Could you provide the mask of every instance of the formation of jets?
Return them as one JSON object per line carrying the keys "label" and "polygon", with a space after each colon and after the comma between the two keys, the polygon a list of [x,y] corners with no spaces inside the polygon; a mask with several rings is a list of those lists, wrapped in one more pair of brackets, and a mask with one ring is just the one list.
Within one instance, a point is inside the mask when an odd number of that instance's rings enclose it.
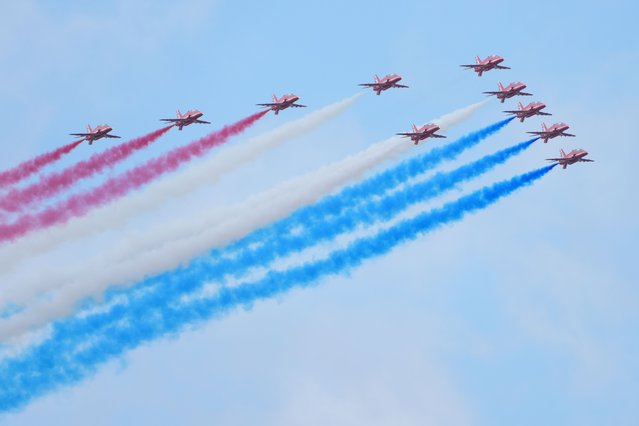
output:
{"label": "formation of jets", "polygon": [[[402,76],[398,74],[388,74],[381,78],[375,73],[373,83],[359,83],[361,87],[370,88],[378,95],[391,88],[408,88],[409,86],[401,84]],[[488,91],[483,93],[497,98],[502,103],[515,96],[532,96],[532,94],[523,91],[528,86],[518,80],[505,86],[500,81],[498,85],[498,91]],[[474,71],[480,77],[486,72],[494,69],[503,70],[512,68],[502,65],[504,58],[498,55],[491,55],[482,60],[478,55],[475,59],[475,64],[464,64],[460,66]],[[408,138],[416,145],[421,141],[431,138],[447,138],[437,133],[440,129],[438,125],[430,123],[419,127],[413,124],[411,132],[397,133],[397,135]],[[203,124],[210,124],[210,122],[202,120],[203,113],[197,109],[190,110],[183,114],[177,109],[176,118],[164,118],[160,120],[168,122],[180,130],[194,123]],[[541,102],[532,102],[525,106],[518,101],[518,109],[503,111],[513,115],[523,123],[526,118],[537,116],[549,116],[553,114],[542,111],[547,106]],[[276,116],[281,111],[291,107],[302,108],[307,106],[296,103],[300,98],[294,94],[286,94],[279,98],[273,93],[273,102],[256,104],[274,111]],[[538,136],[545,143],[556,137],[576,137],[566,132],[569,128],[567,123],[556,123],[549,127],[542,123],[542,130],[527,132],[529,134]],[[91,145],[94,141],[104,138],[121,138],[111,134],[112,128],[106,124],[92,128],[88,125],[88,133],[73,133],[69,135],[80,137]],[[593,160],[583,158],[589,153],[582,149],[575,149],[566,154],[562,149],[560,153],[561,157],[548,159],[562,165],[564,169],[569,165],[579,162],[592,162]]]}
{"label": "formation of jets", "polygon": [[[374,76],[374,82],[370,83],[362,83],[358,85],[367,88],[372,88],[374,92],[379,96],[382,92],[392,88],[408,88],[409,86],[398,83],[402,80],[402,76],[398,74],[389,74],[380,79],[376,73]],[[430,138],[445,138],[446,136],[435,134],[441,128],[434,124],[429,123],[419,128],[414,123],[412,126],[412,132],[402,133],[397,133],[397,135],[410,138],[416,146],[421,141]]]}
{"label": "formation of jets", "polygon": [[[549,116],[553,114],[541,111],[547,107],[543,102],[532,102],[525,106],[519,101],[517,110],[507,110],[502,112],[513,115],[523,123],[525,119],[535,116]],[[502,104],[507,99],[517,96],[531,96],[533,95],[522,91],[528,87],[523,82],[513,82],[504,87],[501,82],[498,85],[499,91],[482,92],[490,96],[495,96]],[[502,65],[504,58],[498,55],[492,55],[483,60],[476,56],[476,63],[468,65],[464,64],[459,66],[475,71],[480,78],[484,73],[493,69],[511,69]],[[561,136],[568,137],[576,136],[565,132],[570,128],[567,124],[562,122],[554,124],[548,127],[542,122],[542,130],[538,131],[526,132],[529,134],[536,135],[546,143],[551,139]],[[593,160],[583,158],[589,154],[586,150],[580,149],[574,149],[567,154],[561,149],[559,158],[552,158],[547,160],[556,162],[561,165],[564,169],[569,165],[579,162],[592,162]]]}
{"label": "formation of jets", "polygon": [[[210,122],[202,120],[203,113],[196,109],[190,110],[183,114],[179,109],[176,112],[176,118],[163,118],[159,121],[169,122],[181,131],[185,127],[194,123],[201,124],[211,124]],[[91,146],[94,141],[104,138],[120,138],[120,136],[111,135],[112,127],[105,124],[92,129],[90,125],[87,125],[88,133],[72,133],[71,136],[82,137],[81,141],[87,140]],[[292,94],[287,94],[278,99],[273,93],[273,103],[258,104],[256,105],[267,107],[274,111],[276,115],[282,110],[291,107],[307,107],[304,105],[294,103],[299,100],[299,96]]]}

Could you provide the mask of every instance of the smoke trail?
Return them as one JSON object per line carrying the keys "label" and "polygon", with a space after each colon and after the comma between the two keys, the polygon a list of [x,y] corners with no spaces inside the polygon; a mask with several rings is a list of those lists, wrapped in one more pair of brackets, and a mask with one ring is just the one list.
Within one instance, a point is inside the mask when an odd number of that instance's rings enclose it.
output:
{"label": "smoke trail", "polygon": [[[179,264],[209,250],[211,246],[221,246],[258,228],[281,218],[300,207],[312,203],[334,190],[359,177],[366,171],[390,159],[399,152],[407,147],[411,149],[413,145],[398,138],[392,138],[374,145],[359,153],[314,172],[284,183],[216,214],[206,211],[195,212],[198,216],[187,219],[182,218],[179,225],[172,227],[165,224],[136,239],[129,235],[123,248],[118,248],[114,254],[103,253],[96,261],[71,266],[58,273],[48,273],[46,279],[39,276],[33,277],[30,281],[20,280],[20,285],[7,286],[4,290],[3,300],[23,304],[43,291],[65,286],[60,303],[40,308],[30,315],[40,318],[54,317],[70,308],[76,301],[92,294],[100,293],[110,285],[135,281],[147,274],[157,273],[175,267]],[[347,190],[346,195],[341,199],[345,209],[351,203],[356,203],[375,193],[381,193],[408,178],[423,172],[475,145],[504,127],[513,118],[509,118],[470,134],[449,145],[431,151],[381,174],[382,178],[366,181]],[[440,119],[450,126],[456,121],[451,118],[459,117],[466,118],[469,111],[478,106],[470,106],[446,115]],[[321,203],[318,208],[322,213],[317,216],[325,215],[328,210],[337,211],[337,205],[331,198],[328,203]],[[308,217],[302,217],[301,222],[290,221],[291,226],[307,223]]]}
{"label": "smoke trail", "polygon": [[[155,294],[131,300],[126,308],[132,315],[121,319],[122,305],[106,313],[70,318],[53,324],[52,337],[16,357],[4,360],[0,365],[0,411],[7,411],[23,406],[35,398],[59,387],[77,382],[96,371],[99,365],[139,345],[170,333],[175,333],[241,306],[249,307],[255,302],[284,293],[293,288],[310,286],[325,276],[349,271],[371,258],[383,255],[399,245],[412,240],[445,224],[461,220],[465,215],[485,208],[520,188],[531,184],[549,172],[555,164],[483,188],[441,207],[400,222],[393,226],[372,236],[358,239],[345,248],[332,252],[327,258],[278,272],[272,272],[256,282],[242,284],[236,287],[223,287],[215,295],[180,304],[178,298],[191,288],[199,285],[199,276],[192,276],[187,282],[173,283],[169,273],[161,277],[168,282],[162,295]],[[104,334],[92,335],[95,330],[104,328]]]}
{"label": "smoke trail", "polygon": [[[372,192],[365,202],[356,205],[336,216],[327,215],[310,223],[306,223],[304,227],[293,234],[279,234],[263,241],[257,248],[249,236],[232,245],[230,250],[222,250],[211,253],[209,262],[215,266],[207,266],[207,270],[216,274],[206,277],[206,281],[215,281],[229,275],[240,277],[256,265],[265,266],[277,258],[284,257],[340,235],[357,227],[365,227],[380,221],[389,219],[412,205],[435,197],[463,182],[474,178],[488,171],[531,146],[539,138],[534,138],[484,157],[476,161],[449,172],[441,172],[426,181],[409,186],[380,200],[375,199],[376,192]],[[30,329],[57,318],[72,314],[74,306],[83,298],[91,294],[96,295],[114,283],[113,271],[119,269],[107,259],[102,265],[89,264],[85,265],[75,285],[63,288],[49,300],[9,319],[0,324],[0,340],[4,340],[26,332]],[[94,275],[87,279],[90,272],[100,270],[106,271],[106,278],[97,286]],[[140,265],[140,259],[134,257],[128,260],[132,266]],[[195,265],[187,270],[189,274],[199,274]],[[139,279],[151,272],[146,270],[139,273]],[[272,226],[276,227],[291,219],[287,218]],[[238,252],[237,256],[229,256],[229,252]],[[171,255],[168,250],[162,257]],[[19,300],[11,300],[15,303],[23,303]],[[157,285],[161,287],[163,283],[158,281]],[[189,279],[186,275],[181,279]]]}
{"label": "smoke trail", "polygon": [[264,134],[251,138],[245,143],[233,146],[216,156],[199,163],[168,179],[158,180],[141,192],[119,200],[116,204],[96,209],[86,216],[59,226],[49,228],[46,233],[35,233],[24,238],[9,247],[0,248],[0,275],[7,273],[22,261],[49,250],[63,242],[95,234],[108,229],[113,229],[124,226],[130,219],[141,212],[152,210],[169,199],[182,196],[203,186],[212,184],[225,174],[251,161],[261,154],[307,132],[313,130],[351,106],[362,94],[358,94],[311,113],[297,120],[292,121]]}
{"label": "smoke trail", "polygon": [[[12,212],[17,212],[34,203],[50,197],[71,186],[78,181],[110,167],[127,158],[137,151],[148,146],[169,130],[171,126],[168,126],[143,136],[110,148],[102,153],[95,154],[88,159],[80,162],[60,172],[55,172],[43,177],[37,182],[24,188],[14,188],[0,198],[0,209]],[[78,145],[81,141],[73,143]]]}
{"label": "smoke trail", "polygon": [[182,164],[189,161],[193,158],[206,154],[209,150],[225,142],[228,138],[241,132],[265,115],[269,110],[259,112],[200,139],[186,146],[177,148],[162,156],[149,161],[105,182],[96,188],[83,193],[71,196],[67,200],[36,214],[23,215],[15,222],[9,225],[0,225],[0,241],[12,240],[35,230],[66,222],[72,218],[84,215],[92,208],[109,202],[114,199],[125,195],[132,190],[164,174],[176,169]]}
{"label": "smoke trail", "polygon": [[81,140],[60,147],[55,150],[38,156],[30,160],[26,161],[11,169],[1,172],[0,173],[0,187],[6,186],[17,183],[42,169],[44,167],[58,160],[63,156],[67,154],[77,147],[83,141]]}

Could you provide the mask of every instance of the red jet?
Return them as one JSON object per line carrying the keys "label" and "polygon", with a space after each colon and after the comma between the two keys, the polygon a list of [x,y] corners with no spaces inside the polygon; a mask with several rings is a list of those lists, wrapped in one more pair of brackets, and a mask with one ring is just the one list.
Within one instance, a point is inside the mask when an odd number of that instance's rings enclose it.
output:
{"label": "red jet", "polygon": [[540,111],[546,107],[546,105],[540,102],[533,102],[524,107],[522,103],[518,102],[519,109],[514,111],[503,111],[503,112],[515,115],[522,123],[527,118],[537,115],[542,115],[549,116],[553,114],[542,112]]}
{"label": "red jet", "polygon": [[194,123],[203,124],[211,124],[210,122],[199,119],[203,116],[203,113],[198,110],[190,110],[183,114],[182,114],[179,109],[176,112],[177,118],[161,119],[161,121],[170,122],[175,126],[181,131],[183,127],[187,126]]}
{"label": "red jet", "polygon": [[441,128],[435,124],[427,124],[419,128],[418,129],[414,123],[412,127],[413,132],[405,133],[396,133],[404,137],[409,137],[414,143],[416,145],[421,141],[426,139],[430,137],[437,138],[446,138],[446,136],[440,135],[435,133]]}
{"label": "red jet", "polygon": [[521,91],[527,87],[524,83],[518,82],[513,82],[505,87],[500,83],[498,83],[499,91],[495,91],[483,92],[485,94],[491,95],[495,95],[503,104],[506,99],[516,96],[532,96],[532,94],[523,92]]}
{"label": "red jet", "polygon": [[510,67],[499,65],[505,59],[498,55],[494,55],[492,56],[488,56],[485,60],[481,60],[478,55],[476,58],[476,64],[468,65],[460,65],[460,66],[468,69],[472,69],[481,77],[483,73],[492,69],[510,69]]}
{"label": "red jet", "polygon": [[292,94],[287,94],[282,96],[279,100],[276,95],[272,94],[274,103],[256,104],[259,106],[267,107],[274,111],[277,116],[280,111],[290,107],[307,107],[304,105],[294,103],[299,100],[299,96]]}
{"label": "red jet", "polygon": [[549,128],[542,122],[542,132],[526,132],[529,134],[538,135],[542,139],[545,144],[548,140],[559,136],[574,137],[576,135],[566,133],[564,132],[570,128],[566,123],[558,123],[554,124]]}
{"label": "red jet", "polygon": [[92,129],[90,125],[87,126],[88,133],[79,133],[69,134],[72,136],[78,136],[83,138],[81,139],[89,142],[91,146],[93,142],[102,138],[120,138],[120,136],[112,135],[108,133],[112,131],[112,127],[106,124],[102,124]]}
{"label": "red jet", "polygon": [[376,73],[374,77],[375,81],[374,83],[363,83],[358,85],[360,86],[373,88],[377,95],[380,95],[382,91],[387,90],[391,88],[408,88],[408,86],[398,84],[398,82],[402,80],[401,76],[397,74],[390,74],[380,79]]}
{"label": "red jet", "polygon": [[550,161],[557,162],[565,169],[569,165],[579,162],[593,162],[594,160],[583,158],[588,155],[588,152],[582,149],[575,149],[567,154],[561,148],[560,153],[562,158],[551,158],[546,160]]}

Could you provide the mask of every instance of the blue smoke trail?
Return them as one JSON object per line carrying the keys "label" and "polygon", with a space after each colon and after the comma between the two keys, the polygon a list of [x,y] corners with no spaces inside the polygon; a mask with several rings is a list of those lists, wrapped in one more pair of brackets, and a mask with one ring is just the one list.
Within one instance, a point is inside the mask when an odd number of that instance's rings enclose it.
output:
{"label": "blue smoke trail", "polygon": [[[445,224],[461,220],[465,215],[485,208],[517,190],[531,184],[549,172],[557,164],[553,164],[483,188],[441,207],[400,222],[391,227],[372,236],[358,239],[345,248],[333,252],[325,259],[308,263],[283,271],[270,273],[256,282],[242,284],[236,287],[222,287],[216,295],[187,303],[175,303],[159,311],[154,303],[154,294],[143,305],[117,306],[113,312],[66,319],[55,323],[52,337],[16,358],[5,360],[0,365],[0,411],[7,411],[24,405],[36,397],[63,385],[74,383],[95,372],[99,365],[131,348],[167,334],[176,333],[184,328],[223,314],[239,306],[249,307],[257,301],[284,293],[295,287],[308,287],[324,276],[346,272],[371,258],[385,254],[400,244],[412,240]],[[86,341],[86,337],[97,327],[102,328],[105,322],[109,324],[103,337]],[[112,314],[120,318],[125,311],[131,315],[127,319],[112,323]],[[193,276],[189,280],[198,280],[202,278]],[[77,346],[78,341],[85,344]]]}

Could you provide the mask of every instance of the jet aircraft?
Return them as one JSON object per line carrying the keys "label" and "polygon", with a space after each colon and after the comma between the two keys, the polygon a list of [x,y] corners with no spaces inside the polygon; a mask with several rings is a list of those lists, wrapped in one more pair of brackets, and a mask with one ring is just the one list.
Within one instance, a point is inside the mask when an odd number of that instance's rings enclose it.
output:
{"label": "jet aircraft", "polygon": [[510,67],[500,65],[505,59],[498,55],[492,55],[494,56],[489,56],[485,59],[481,60],[479,56],[476,56],[476,63],[471,65],[460,65],[460,66],[468,69],[472,69],[481,77],[483,73],[488,71],[492,69],[510,69]]}
{"label": "jet aircraft", "polygon": [[518,104],[519,108],[518,110],[513,110],[503,111],[503,112],[515,115],[523,123],[525,119],[537,115],[542,115],[549,116],[553,114],[540,111],[546,107],[546,105],[540,102],[534,102],[530,103],[524,107],[520,101]]}
{"label": "jet aircraft", "polygon": [[170,122],[175,126],[181,131],[183,127],[187,126],[194,123],[203,124],[211,124],[210,122],[199,119],[203,116],[203,113],[196,109],[187,111],[186,113],[182,114],[179,109],[176,112],[177,118],[169,118],[161,119],[161,121]]}
{"label": "jet aircraft", "polygon": [[542,131],[538,132],[527,132],[527,133],[539,136],[545,144],[550,139],[560,136],[575,137],[573,134],[565,133],[570,127],[565,123],[558,123],[554,124],[549,128],[542,122]]}
{"label": "jet aircraft", "polygon": [[426,139],[430,137],[437,138],[446,138],[446,136],[437,134],[435,133],[441,128],[435,124],[426,124],[418,129],[414,123],[412,127],[413,132],[401,133],[396,134],[405,137],[409,137],[414,143],[416,145],[421,141]]}
{"label": "jet aircraft", "polygon": [[267,107],[274,111],[277,116],[280,111],[290,107],[296,107],[298,108],[307,106],[303,105],[294,103],[299,100],[299,96],[292,94],[287,94],[278,99],[274,93],[272,96],[273,100],[273,103],[256,104],[259,106]]}
{"label": "jet aircraft", "polygon": [[519,95],[520,96],[532,96],[532,94],[523,92],[521,91],[527,87],[524,83],[519,82],[515,82],[511,83],[505,87],[501,83],[498,83],[499,91],[494,91],[482,92],[485,94],[491,95],[495,95],[503,104],[506,99]]}
{"label": "jet aircraft", "polygon": [[375,83],[363,83],[358,85],[367,88],[373,88],[377,95],[380,95],[382,91],[387,90],[391,88],[408,88],[408,86],[399,84],[397,83],[402,80],[401,76],[397,74],[389,74],[380,79],[376,73],[374,77]]}
{"label": "jet aircraft", "polygon": [[583,158],[588,155],[588,152],[582,149],[575,149],[571,151],[567,154],[561,148],[560,152],[561,158],[550,158],[546,160],[556,162],[559,164],[565,169],[569,165],[579,162],[593,162],[594,160]]}
{"label": "jet aircraft", "polygon": [[108,133],[112,131],[112,127],[106,124],[101,124],[92,129],[90,125],[87,125],[88,133],[74,133],[69,135],[74,136],[82,137],[82,140],[87,140],[91,146],[93,142],[102,138],[120,138],[120,136],[112,135]]}

